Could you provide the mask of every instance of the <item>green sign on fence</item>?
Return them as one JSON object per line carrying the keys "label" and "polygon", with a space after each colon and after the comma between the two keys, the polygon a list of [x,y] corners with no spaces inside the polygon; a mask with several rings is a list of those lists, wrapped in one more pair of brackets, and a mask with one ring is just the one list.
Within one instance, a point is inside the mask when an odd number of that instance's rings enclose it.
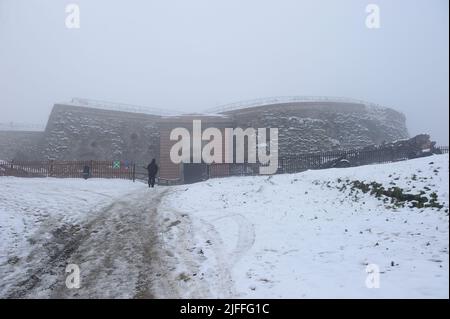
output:
{"label": "green sign on fence", "polygon": [[113,169],[120,169],[121,165],[121,162],[119,161],[114,161],[113,164]]}

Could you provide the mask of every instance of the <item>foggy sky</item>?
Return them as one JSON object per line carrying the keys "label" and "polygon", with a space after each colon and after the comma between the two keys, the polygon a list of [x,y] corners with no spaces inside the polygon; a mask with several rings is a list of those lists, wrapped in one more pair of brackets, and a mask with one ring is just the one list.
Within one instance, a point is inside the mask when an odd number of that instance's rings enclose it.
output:
{"label": "foggy sky", "polygon": [[[192,112],[232,102],[263,97],[305,95],[342,96],[361,99],[391,107],[405,113],[410,134],[429,133],[438,143],[448,145],[449,86],[448,0],[341,0],[150,0],[139,1],[83,0],[0,0],[0,122],[20,122],[45,123],[54,103],[82,97]],[[80,7],[81,29],[66,29],[65,5],[76,2]],[[381,10],[381,29],[369,29],[365,27],[366,7],[370,3],[377,3]]]}

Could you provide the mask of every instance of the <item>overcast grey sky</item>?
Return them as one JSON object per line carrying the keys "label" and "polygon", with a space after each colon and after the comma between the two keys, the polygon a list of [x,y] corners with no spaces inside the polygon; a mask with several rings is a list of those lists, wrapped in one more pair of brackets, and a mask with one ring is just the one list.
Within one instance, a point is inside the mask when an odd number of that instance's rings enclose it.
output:
{"label": "overcast grey sky", "polygon": [[[429,133],[441,144],[448,144],[449,90],[448,0],[197,0],[145,0],[141,1],[83,0],[0,0],[0,122],[16,121],[45,123],[53,104],[75,96],[187,111],[198,111],[218,105],[248,99],[273,96],[311,95],[343,96],[361,99],[392,107],[405,113],[410,133]],[[367,14],[364,9],[370,2],[380,6],[381,29],[368,29],[365,24]],[[68,3],[78,3],[80,8],[80,29],[67,29],[65,8]]]}

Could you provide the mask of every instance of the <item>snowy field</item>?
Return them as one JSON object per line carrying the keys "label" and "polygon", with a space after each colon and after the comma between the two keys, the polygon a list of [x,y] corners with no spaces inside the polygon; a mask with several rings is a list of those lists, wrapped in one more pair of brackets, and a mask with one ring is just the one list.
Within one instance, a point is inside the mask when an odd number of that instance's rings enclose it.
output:
{"label": "snowy field", "polygon": [[[172,271],[172,281],[177,281],[175,296],[160,291],[160,296],[208,297],[281,298],[449,298],[449,220],[448,216],[449,198],[449,155],[440,155],[390,164],[365,166],[356,168],[319,170],[287,175],[224,178],[211,180],[197,184],[178,186],[163,200],[160,210],[165,219],[160,220],[166,254],[165,262]],[[422,194],[433,207],[414,207],[415,201],[396,201],[387,195],[376,196],[351,185],[376,182],[387,189],[396,187],[406,194]],[[379,268],[379,288],[367,288],[366,280],[373,267]]]}
{"label": "snowy field", "polygon": [[[448,298],[449,278],[449,203],[449,155],[440,155],[410,161],[353,168],[310,171],[296,174],[215,179],[196,184],[148,189],[145,184],[121,180],[33,178],[0,177],[0,298],[181,298],[316,298],[404,298]],[[65,284],[65,266],[69,263],[79,264],[81,271],[81,289],[68,290]],[[367,274],[368,266],[370,271],[379,270],[379,288],[366,288],[366,278],[377,273]]]}
{"label": "snowy field", "polygon": [[[30,178],[0,177],[0,296],[5,296],[6,291],[19,283],[28,284],[33,288],[35,284],[26,276],[37,277],[36,273],[44,273],[38,270],[49,259],[55,255],[62,256],[61,252],[66,244],[70,244],[72,239],[81,233],[82,227],[98,218],[99,213],[112,203],[121,200],[129,194],[143,188],[143,184],[120,180],[91,179],[86,181],[82,179]],[[36,294],[28,297],[48,297],[47,292],[41,291],[43,295]],[[45,269],[45,274],[59,271],[56,269]],[[62,266],[68,261],[62,259]]]}
{"label": "snowy field", "polygon": [[115,199],[120,199],[123,195],[143,186],[128,181],[97,179],[86,180],[81,179],[31,178],[0,177],[0,264],[4,263],[7,256],[21,257],[22,253],[26,252],[33,234],[43,223],[58,225],[59,224],[76,224],[89,218],[89,212],[99,210]]}

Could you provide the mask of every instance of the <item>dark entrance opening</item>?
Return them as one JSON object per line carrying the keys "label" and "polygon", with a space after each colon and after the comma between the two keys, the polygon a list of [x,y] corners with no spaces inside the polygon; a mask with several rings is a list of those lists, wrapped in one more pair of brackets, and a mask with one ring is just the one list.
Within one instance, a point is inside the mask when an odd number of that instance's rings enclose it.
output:
{"label": "dark entrance opening", "polygon": [[184,183],[193,183],[203,181],[208,179],[208,168],[206,164],[202,163],[187,163],[183,164],[183,169]]}

